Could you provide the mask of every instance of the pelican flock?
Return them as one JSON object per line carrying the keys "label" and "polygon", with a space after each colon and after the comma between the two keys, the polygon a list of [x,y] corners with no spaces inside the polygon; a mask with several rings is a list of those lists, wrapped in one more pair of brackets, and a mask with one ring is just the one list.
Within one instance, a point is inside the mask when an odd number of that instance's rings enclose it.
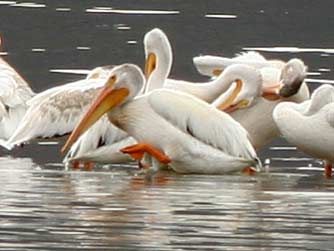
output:
{"label": "pelican flock", "polygon": [[[129,64],[124,64],[111,71],[110,76],[103,89],[93,103],[84,117],[72,133],[62,151],[67,151],[68,147],[85,131],[102,116],[107,113],[110,121],[131,135],[137,140],[136,144],[123,148],[122,152],[131,154],[136,160],[141,160],[145,153],[156,159],[162,164],[169,164],[171,168],[177,172],[186,173],[222,173],[242,170],[244,168],[252,166],[258,169],[261,165],[256,153],[249,140],[248,135],[244,128],[227,114],[220,112],[212,106],[192,96],[174,90],[156,90],[143,95],[137,96],[144,86],[145,78],[137,66]],[[207,120],[202,121],[203,116],[207,116]]]}
{"label": "pelican flock", "polygon": [[333,113],[334,89],[331,85],[320,86],[311,96],[305,80],[307,68],[303,61],[295,57],[285,62],[278,59],[267,59],[257,52],[246,52],[231,58],[207,55],[194,57],[193,62],[199,73],[212,78],[205,82],[197,83],[169,78],[173,62],[172,46],[167,36],[162,30],[155,28],[145,34],[143,41],[145,56],[144,71],[134,64],[126,63],[116,66],[104,66],[93,69],[84,79],[54,87],[37,94],[32,91],[26,81],[4,60],[0,57],[0,144],[8,150],[37,138],[57,137],[71,133],[61,152],[66,153],[64,162],[67,166],[78,167],[82,164],[89,168],[95,163],[111,164],[138,161],[141,167],[154,168],[168,168],[180,173],[220,174],[241,171],[246,168],[261,171],[261,162],[256,152],[281,135],[290,143],[311,156],[324,160],[325,175],[330,178],[334,156],[332,152],[334,117]]}

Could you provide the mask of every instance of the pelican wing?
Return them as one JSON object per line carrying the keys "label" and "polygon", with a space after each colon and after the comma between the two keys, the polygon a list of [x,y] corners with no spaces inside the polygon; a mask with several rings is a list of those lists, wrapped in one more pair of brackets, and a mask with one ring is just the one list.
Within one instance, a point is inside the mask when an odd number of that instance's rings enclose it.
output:
{"label": "pelican wing", "polygon": [[256,68],[271,67],[271,63],[265,60],[259,60],[259,58],[250,56],[240,56],[235,58],[231,58],[216,56],[205,55],[203,56],[198,56],[193,58],[193,62],[198,72],[203,75],[208,76],[213,76],[214,70],[219,70],[217,69],[223,70],[227,68],[229,66],[235,64],[247,64]]}
{"label": "pelican wing", "polygon": [[30,99],[33,97],[34,93],[24,79],[8,64],[4,60],[0,58],[0,99],[3,103],[5,105],[9,107],[13,107],[17,105],[21,105],[26,103]]}
{"label": "pelican wing", "polygon": [[0,100],[0,122],[4,116],[8,116],[8,111],[7,113],[6,105],[2,102]]}
{"label": "pelican wing", "polygon": [[64,162],[70,161],[72,159],[78,159],[82,156],[86,155],[91,154],[99,148],[103,146],[107,146],[122,140],[128,137],[127,133],[117,128],[111,123],[109,121],[107,115],[105,115],[100,119],[86,132],[75,142],[69,151],[64,160]]}
{"label": "pelican wing", "polygon": [[329,108],[326,113],[326,119],[330,126],[334,128],[334,103],[333,103],[329,105],[328,104],[328,108]]}
{"label": "pelican wing", "polygon": [[62,88],[58,87],[54,92],[47,90],[48,95],[41,93],[36,99],[31,101],[30,106],[17,129],[8,141],[8,145],[13,146],[38,137],[51,137],[65,134],[71,132],[75,126],[80,120],[82,116],[98,92],[104,85],[105,81],[101,79],[85,79],[65,86]]}
{"label": "pelican wing", "polygon": [[157,90],[152,92],[149,98],[149,102],[153,110],[183,132],[189,134],[205,143],[221,150],[224,152],[233,156],[249,158],[256,158],[256,154],[248,138],[248,133],[239,123],[232,119],[229,115],[218,110],[214,107],[190,95],[170,90]]}
{"label": "pelican wing", "polygon": [[87,89],[91,88],[92,87],[88,84],[90,80],[99,79],[106,79],[108,75],[108,74],[112,68],[112,66],[105,66],[101,67],[97,67],[89,71],[86,77],[86,79],[82,80],[75,81],[67,84],[54,87],[46,90],[38,94],[33,98],[26,103],[30,106],[34,106],[42,102],[45,98],[49,98],[50,96],[54,95],[59,92],[62,93],[66,92],[67,90],[70,92],[74,89],[78,88],[78,86],[82,86],[80,87],[83,92]]}
{"label": "pelican wing", "polygon": [[259,53],[255,51],[249,51],[245,52],[241,52],[236,54],[236,57],[232,58],[235,60],[246,61],[253,61],[266,62],[267,60]]}

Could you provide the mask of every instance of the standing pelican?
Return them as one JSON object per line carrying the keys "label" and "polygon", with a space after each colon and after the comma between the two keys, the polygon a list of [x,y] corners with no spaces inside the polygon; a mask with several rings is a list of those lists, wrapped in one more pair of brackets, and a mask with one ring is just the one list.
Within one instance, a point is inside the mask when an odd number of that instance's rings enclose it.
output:
{"label": "standing pelican", "polygon": [[106,72],[110,70],[110,66],[95,68],[85,79],[52,88],[38,94],[27,102],[29,107],[20,122],[17,128],[6,142],[1,144],[8,149],[12,149],[14,146],[39,137],[48,138],[66,134],[71,132],[76,124],[79,120],[82,112],[85,108],[93,99],[98,91],[103,86],[106,75]]}
{"label": "standing pelican", "polygon": [[[28,84],[4,59],[0,57],[0,137],[1,141],[7,140],[12,134],[15,130],[26,111],[28,107],[27,103],[35,94],[31,89]],[[1,37],[0,39],[0,47],[1,45]]]}
{"label": "standing pelican", "polygon": [[[186,81],[167,79],[172,66],[172,51],[170,43],[164,32],[156,28],[145,34],[144,41],[144,46],[146,59],[145,68],[145,75],[147,79],[144,90],[145,93],[160,88],[164,88],[171,89],[188,93],[210,103],[227,90],[234,82],[238,80],[238,87],[242,85],[243,95],[248,96],[250,100],[249,104],[241,102],[243,97],[239,95],[239,100],[236,99],[234,109],[252,105],[252,101],[258,97],[261,93],[262,80],[256,70],[248,66],[237,64],[231,65],[219,76],[213,81],[202,83],[194,83]],[[110,133],[103,121],[99,121],[93,127],[80,137],[78,141],[74,144],[64,159],[65,164],[73,162],[77,165],[77,161],[91,161],[99,163],[117,163],[131,161],[124,155],[120,155],[119,150],[123,144],[135,143],[134,138],[124,138],[124,134],[120,134]],[[262,90],[265,96],[274,94],[278,86],[277,83],[267,84],[268,88]],[[230,95],[233,88],[226,95]]]}
{"label": "standing pelican", "polygon": [[104,88],[89,109],[87,113],[73,132],[62,150],[66,151],[75,140],[107,112],[109,120],[137,140],[137,144],[127,147],[122,151],[130,154],[137,159],[141,159],[145,152],[162,163],[168,164],[175,172],[187,173],[222,173],[239,171],[246,167],[252,166],[259,167],[260,163],[252,146],[248,139],[247,133],[238,122],[234,121],[228,114],[220,112],[214,107],[190,95],[171,90],[157,90],[135,98],[143,86],[145,81],[140,69],[136,65],[124,64],[113,69]]}
{"label": "standing pelican", "polygon": [[298,104],[290,102],[283,102],[276,106],[273,113],[273,117],[277,125],[280,132],[287,141],[292,144],[297,146],[302,151],[314,157],[319,158],[324,160],[325,168],[325,174],[328,178],[332,176],[332,164],[334,160],[334,87],[330,85],[326,84],[316,89],[313,93],[310,100]]}

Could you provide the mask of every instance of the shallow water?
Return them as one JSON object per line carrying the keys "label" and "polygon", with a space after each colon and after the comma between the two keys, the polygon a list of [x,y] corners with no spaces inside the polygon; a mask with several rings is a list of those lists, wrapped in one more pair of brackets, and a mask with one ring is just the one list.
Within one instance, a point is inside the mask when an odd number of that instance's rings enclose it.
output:
{"label": "shallow water", "polygon": [[[267,164],[266,171],[255,176],[234,175],[216,176],[194,175],[179,175],[172,173],[161,173],[152,181],[147,181],[137,173],[135,166],[97,167],[91,171],[67,171],[62,165],[59,150],[63,143],[63,139],[55,141],[34,142],[12,152],[1,151],[0,166],[0,250],[204,250],[334,250],[334,182],[322,176],[321,163],[301,153],[282,139],[277,139],[260,153],[261,159]],[[309,65],[309,85],[312,90],[321,83],[332,83],[334,42],[332,11],[334,4],[330,1],[270,1],[172,1],[70,1],[60,0],[29,3],[10,1],[0,1],[0,30],[3,36],[3,55],[29,82],[36,92],[79,78],[81,73],[96,66],[129,62],[144,64],[142,42],[144,33],[154,27],[160,27],[168,34],[173,46],[175,60],[172,77],[201,81],[206,79],[196,73],[191,61],[192,57],[201,54],[214,54],[230,56],[244,50],[257,49],[267,57],[278,57],[284,59],[299,57]],[[74,69],[74,74],[64,73]]]}

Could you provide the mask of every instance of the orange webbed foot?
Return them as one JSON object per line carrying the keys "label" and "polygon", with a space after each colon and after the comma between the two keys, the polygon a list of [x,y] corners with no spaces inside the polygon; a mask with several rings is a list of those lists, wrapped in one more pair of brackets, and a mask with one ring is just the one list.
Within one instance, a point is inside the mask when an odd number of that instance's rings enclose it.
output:
{"label": "orange webbed foot", "polygon": [[84,169],[87,170],[92,170],[94,167],[94,163],[92,162],[84,162]]}
{"label": "orange webbed foot", "polygon": [[252,175],[256,174],[256,172],[253,168],[249,167],[245,168],[242,170],[242,172],[243,174]]}
{"label": "orange webbed foot", "polygon": [[324,163],[324,169],[325,177],[327,178],[331,178],[332,176],[332,164],[326,161]]}
{"label": "orange webbed foot", "polygon": [[161,163],[167,164],[171,162],[171,160],[169,157],[159,150],[148,144],[143,143],[139,143],[134,145],[133,145],[123,148],[120,150],[122,153],[126,153],[131,155],[134,159],[140,161],[143,157],[145,152],[146,153],[150,155],[156,159]]}
{"label": "orange webbed foot", "polygon": [[71,167],[74,169],[80,169],[80,162],[76,160],[74,162],[73,160]]}

